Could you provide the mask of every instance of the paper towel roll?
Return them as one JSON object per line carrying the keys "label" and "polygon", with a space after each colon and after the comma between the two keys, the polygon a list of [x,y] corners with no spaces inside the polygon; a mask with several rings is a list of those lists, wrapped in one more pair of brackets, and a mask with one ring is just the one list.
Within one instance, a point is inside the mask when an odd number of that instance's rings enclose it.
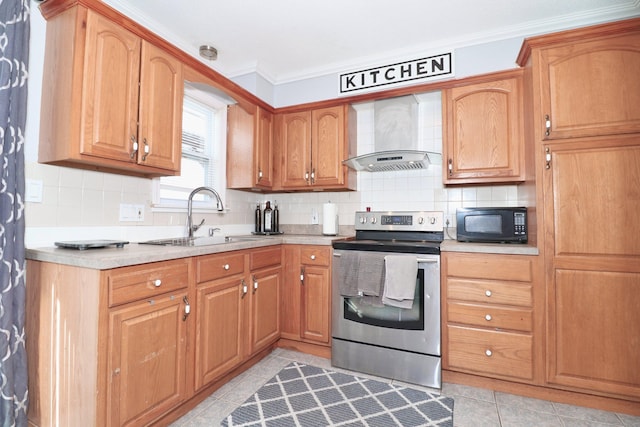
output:
{"label": "paper towel roll", "polygon": [[323,235],[337,235],[338,226],[338,222],[337,205],[331,202],[323,204]]}

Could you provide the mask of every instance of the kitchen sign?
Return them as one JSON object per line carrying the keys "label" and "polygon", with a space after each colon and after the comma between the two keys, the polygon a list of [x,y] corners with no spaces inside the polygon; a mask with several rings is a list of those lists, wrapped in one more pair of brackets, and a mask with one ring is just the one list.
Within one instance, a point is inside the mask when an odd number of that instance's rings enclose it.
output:
{"label": "kitchen sign", "polygon": [[403,83],[419,80],[424,80],[449,76],[453,76],[453,52],[447,53],[378,67],[342,74],[340,76],[340,93],[346,93]]}

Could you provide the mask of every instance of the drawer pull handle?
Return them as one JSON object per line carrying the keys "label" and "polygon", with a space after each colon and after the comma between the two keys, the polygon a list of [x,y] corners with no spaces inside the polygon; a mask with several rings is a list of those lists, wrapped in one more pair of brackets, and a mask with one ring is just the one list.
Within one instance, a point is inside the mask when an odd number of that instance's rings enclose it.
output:
{"label": "drawer pull handle", "polygon": [[492,351],[488,349],[485,352],[485,353],[487,357],[491,357],[492,355]]}
{"label": "drawer pull handle", "polygon": [[316,258],[316,256],[315,255],[311,255],[310,258],[311,260],[315,260]]}
{"label": "drawer pull handle", "polygon": [[487,321],[491,321],[492,320],[492,316],[490,314],[486,314],[485,316],[485,320]]}
{"label": "drawer pull handle", "polygon": [[229,264],[225,264],[224,266],[223,264],[223,268],[224,270],[228,270],[230,269],[230,265]]}
{"label": "drawer pull handle", "polygon": [[486,289],[485,294],[487,297],[491,297],[492,293],[490,290],[487,290]]}
{"label": "drawer pull handle", "polygon": [[156,279],[153,284],[154,284],[155,287],[160,287],[162,283],[163,282],[159,279]]}

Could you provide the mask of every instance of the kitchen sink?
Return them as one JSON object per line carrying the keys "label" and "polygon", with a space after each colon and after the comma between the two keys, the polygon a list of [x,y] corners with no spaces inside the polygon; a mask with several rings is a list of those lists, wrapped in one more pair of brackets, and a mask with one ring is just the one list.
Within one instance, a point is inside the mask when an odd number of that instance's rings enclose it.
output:
{"label": "kitchen sink", "polygon": [[183,247],[198,246],[205,246],[214,245],[235,243],[249,241],[253,241],[258,239],[261,237],[241,236],[214,236],[212,237],[194,237],[192,238],[184,237],[157,239],[139,242],[139,244],[170,246],[179,246]]}

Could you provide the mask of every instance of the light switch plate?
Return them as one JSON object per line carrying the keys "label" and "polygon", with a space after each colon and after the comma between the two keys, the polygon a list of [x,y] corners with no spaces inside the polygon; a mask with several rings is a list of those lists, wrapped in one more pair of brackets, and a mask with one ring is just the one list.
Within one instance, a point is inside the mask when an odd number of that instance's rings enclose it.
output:
{"label": "light switch plate", "polygon": [[26,179],[25,182],[26,186],[25,187],[25,202],[42,203],[43,191],[43,180]]}

